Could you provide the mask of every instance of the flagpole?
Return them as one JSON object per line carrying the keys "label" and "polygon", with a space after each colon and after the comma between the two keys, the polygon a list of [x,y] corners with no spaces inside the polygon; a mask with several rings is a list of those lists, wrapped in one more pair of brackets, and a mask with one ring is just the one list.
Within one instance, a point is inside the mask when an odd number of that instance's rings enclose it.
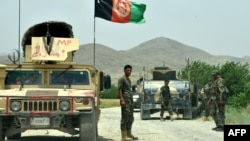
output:
{"label": "flagpole", "polygon": [[[21,9],[21,0],[19,0],[19,22],[18,35],[18,51],[20,55],[20,21],[21,15],[20,17]],[[19,65],[20,63],[20,57],[19,59]]]}
{"label": "flagpole", "polygon": [[93,38],[94,42],[93,55],[93,64],[95,67],[95,15],[94,17],[94,40]]}

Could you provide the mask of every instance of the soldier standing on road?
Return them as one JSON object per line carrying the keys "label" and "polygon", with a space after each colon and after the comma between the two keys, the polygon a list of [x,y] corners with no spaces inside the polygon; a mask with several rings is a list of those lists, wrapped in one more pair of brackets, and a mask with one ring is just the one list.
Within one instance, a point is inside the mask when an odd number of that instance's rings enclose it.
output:
{"label": "soldier standing on road", "polygon": [[132,135],[131,131],[132,129],[132,125],[134,120],[133,109],[133,97],[131,81],[129,77],[131,74],[132,70],[132,66],[130,65],[125,65],[124,68],[124,76],[121,77],[118,81],[118,91],[120,99],[121,111],[121,122],[120,126],[122,137],[122,141],[127,141],[138,140],[138,138]]}
{"label": "soldier standing on road", "polygon": [[209,102],[211,105],[211,115],[213,118],[215,122],[216,126],[213,130],[218,131],[224,131],[225,117],[225,109],[226,99],[226,95],[228,92],[228,90],[226,86],[225,85],[224,79],[220,76],[218,71],[216,70],[215,69],[212,73],[212,75],[214,79],[213,85],[214,91],[214,93]]}
{"label": "soldier standing on road", "polygon": [[204,108],[205,114],[204,121],[208,121],[210,119],[208,118],[210,115],[210,106],[209,101],[214,93],[214,90],[212,86],[213,82],[212,79],[208,79],[207,83],[206,83],[202,89],[202,93],[205,95],[203,95],[202,106]]}
{"label": "soldier standing on road", "polygon": [[170,80],[165,80],[165,85],[163,85],[160,89],[160,97],[161,105],[160,120],[163,121],[164,121],[163,115],[164,115],[165,110],[168,110],[170,117],[171,121],[173,121],[174,120],[172,114],[173,116],[172,108],[170,104],[171,97],[170,92],[169,85],[168,87],[169,81]]}

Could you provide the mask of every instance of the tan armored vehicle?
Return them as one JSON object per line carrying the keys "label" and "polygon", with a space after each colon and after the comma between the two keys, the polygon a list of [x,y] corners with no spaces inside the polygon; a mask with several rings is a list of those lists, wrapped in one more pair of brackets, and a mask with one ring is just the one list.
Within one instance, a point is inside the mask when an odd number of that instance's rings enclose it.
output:
{"label": "tan armored vehicle", "polygon": [[140,96],[141,101],[140,114],[142,120],[149,119],[152,113],[153,114],[159,112],[161,109],[161,102],[159,98],[160,96],[160,89],[164,84],[164,80],[167,79],[169,80],[169,85],[171,97],[170,104],[174,112],[178,115],[182,115],[183,118],[188,119],[193,119],[196,117],[196,113],[199,106],[198,102],[197,101],[197,87],[193,85],[191,86],[190,82],[187,80],[180,80],[176,78],[176,71],[171,69],[167,67],[155,67],[155,68],[151,70],[152,76],[153,74],[153,78],[152,80],[148,80],[140,79],[143,80],[139,82],[137,86],[137,92]]}
{"label": "tan armored vehicle", "polygon": [[103,73],[91,65],[78,64],[73,61],[74,52],[79,48],[78,40],[73,37],[72,26],[66,23],[62,22],[51,21],[37,24],[27,30],[22,40],[23,52],[24,59],[21,64],[17,57],[9,56],[14,64],[0,64],[0,141],[4,141],[6,136],[9,139],[17,139],[21,137],[22,132],[31,129],[56,129],[69,134],[74,135],[79,134],[80,141],[96,141],[98,134],[98,122],[100,114],[100,101],[99,97],[104,85],[110,87],[110,82],[103,80],[106,78]]}

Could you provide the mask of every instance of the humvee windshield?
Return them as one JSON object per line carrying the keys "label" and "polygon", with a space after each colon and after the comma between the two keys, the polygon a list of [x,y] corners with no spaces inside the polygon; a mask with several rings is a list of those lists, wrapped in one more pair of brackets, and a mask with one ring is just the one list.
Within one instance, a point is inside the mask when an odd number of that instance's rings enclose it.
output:
{"label": "humvee windshield", "polygon": [[[50,75],[49,79],[50,85],[69,85],[67,84],[74,85],[89,85],[89,76],[87,71],[66,71],[52,70],[54,71],[50,71]],[[18,85],[22,84],[27,85],[41,85],[42,83],[42,71],[38,70],[24,70],[20,71],[7,71],[7,76],[5,80],[5,85]]]}
{"label": "humvee windshield", "polygon": [[50,74],[50,84],[53,85],[72,84],[70,85],[89,85],[89,76],[87,71],[51,71]]}
{"label": "humvee windshield", "polygon": [[180,80],[170,80],[169,85],[169,87],[171,87],[179,89],[188,89],[189,88],[189,84],[188,83],[190,82],[183,80],[184,81]]}
{"label": "humvee windshield", "polygon": [[30,71],[30,70],[28,71],[7,71],[7,76],[5,80],[5,84],[8,85],[17,85],[21,84],[34,85],[38,85],[42,83],[41,78],[41,71],[35,70]]}

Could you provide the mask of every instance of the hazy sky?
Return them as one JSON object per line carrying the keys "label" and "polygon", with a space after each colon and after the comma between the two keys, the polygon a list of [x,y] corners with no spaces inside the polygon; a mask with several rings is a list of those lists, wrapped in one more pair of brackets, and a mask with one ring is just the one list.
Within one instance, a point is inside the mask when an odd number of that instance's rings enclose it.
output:
{"label": "hazy sky", "polygon": [[96,43],[105,45],[117,50],[126,50],[134,47],[146,41],[159,37],[166,37],[180,42],[187,45],[201,49],[213,55],[226,55],[238,57],[250,56],[250,0],[134,0],[132,1],[148,5],[144,15],[147,23],[141,24],[136,24],[132,23],[124,24],[110,22],[99,18],[95,19],[95,34],[94,31],[94,0],[5,0],[0,0],[0,30],[1,52],[9,52],[13,49],[18,49],[19,29],[19,1],[20,1],[20,40],[29,27],[35,24],[47,21],[65,21],[73,26],[74,36],[79,39],[80,44],[93,43],[95,35]]}

